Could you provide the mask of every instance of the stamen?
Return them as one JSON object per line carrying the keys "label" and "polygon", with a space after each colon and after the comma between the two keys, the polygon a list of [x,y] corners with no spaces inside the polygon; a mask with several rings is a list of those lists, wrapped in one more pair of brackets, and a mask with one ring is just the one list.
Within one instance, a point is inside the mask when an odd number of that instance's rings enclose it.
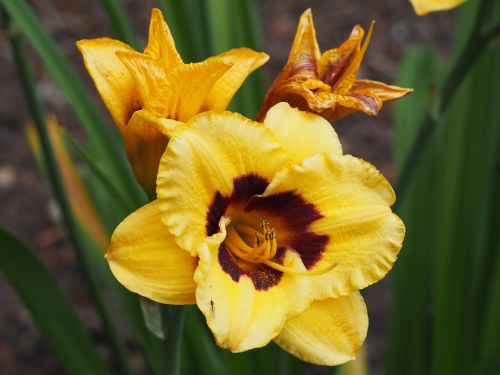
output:
{"label": "stamen", "polygon": [[253,248],[251,247],[243,241],[234,228],[232,226],[228,229],[228,233],[226,237],[228,241],[232,242],[233,243],[238,247],[246,252],[250,253],[253,252]]}
{"label": "stamen", "polygon": [[[275,227],[271,229],[269,220],[261,217],[260,224],[262,234],[250,227],[243,225],[238,225],[236,229],[233,225],[229,226],[225,242],[228,249],[232,256],[240,259],[241,261],[256,264],[264,264],[271,268],[284,273],[301,276],[311,276],[324,274],[332,270],[337,264],[335,262],[325,268],[309,271],[296,270],[272,261],[275,257],[278,249],[277,240],[277,231]],[[250,237],[254,236],[254,245],[251,246],[241,238],[240,233],[244,234]]]}
{"label": "stamen", "polygon": [[249,226],[243,225],[238,225],[238,232],[242,232],[241,233],[249,236],[253,236],[257,235],[259,237],[259,241],[264,241],[265,239],[262,233],[257,232],[255,229]]}
{"label": "stamen", "polygon": [[268,230],[270,223],[266,218],[261,218],[260,221],[260,225],[263,232],[266,233]]}

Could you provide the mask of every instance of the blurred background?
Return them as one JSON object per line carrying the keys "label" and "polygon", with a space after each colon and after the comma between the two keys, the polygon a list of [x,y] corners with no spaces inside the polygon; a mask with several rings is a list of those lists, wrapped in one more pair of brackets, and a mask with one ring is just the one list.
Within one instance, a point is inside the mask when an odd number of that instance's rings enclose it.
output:
{"label": "blurred background", "polygon": [[[285,64],[300,14],[308,7],[312,7],[320,48],[324,50],[336,47],[347,38],[353,26],[358,23],[367,28],[371,20],[376,20],[375,32],[358,77],[394,84],[400,75],[400,67],[408,48],[414,46],[433,45],[432,54],[437,59],[448,60],[452,54],[452,43],[459,10],[435,13],[422,17],[416,16],[409,2],[404,0],[302,0],[272,1],[258,0],[256,4],[260,25],[262,49],[272,57],[262,70],[267,88]],[[0,223],[26,241],[54,274],[79,315],[105,354],[107,349],[99,321],[85,288],[50,185],[40,173],[25,136],[26,126],[30,116],[21,90],[11,52],[5,34],[0,33],[0,187]],[[29,313],[4,276],[0,272],[0,374],[62,374],[66,373],[41,336]],[[34,0],[30,2],[41,20],[85,83],[106,116],[110,127],[114,126],[99,98],[85,70],[74,42],[80,39],[114,35],[99,0]],[[335,128],[340,136],[345,152],[358,156],[372,163],[392,182],[396,181],[394,105],[386,103],[376,118],[357,114],[337,122]],[[391,306],[394,301],[391,292],[391,275],[367,289],[365,295],[367,301],[370,321],[367,343],[367,366],[372,374],[382,374],[390,345]],[[48,113],[53,114],[79,141],[85,138],[78,121],[61,92],[45,69],[37,54],[28,47],[27,53],[37,78],[37,88]],[[158,5],[155,0],[122,0],[142,48],[145,44],[151,8]],[[141,369],[141,354],[132,339],[127,343],[134,366]],[[419,274],[415,282],[428,283],[429,274]],[[312,374],[326,371],[312,366],[307,371]],[[421,69],[422,79],[433,70],[429,67],[429,71]],[[412,115],[407,110],[399,119]],[[401,350],[413,350],[402,343]],[[403,84],[412,84],[403,76]],[[37,294],[37,285],[33,285],[33,292]],[[429,95],[426,88],[421,97]]]}

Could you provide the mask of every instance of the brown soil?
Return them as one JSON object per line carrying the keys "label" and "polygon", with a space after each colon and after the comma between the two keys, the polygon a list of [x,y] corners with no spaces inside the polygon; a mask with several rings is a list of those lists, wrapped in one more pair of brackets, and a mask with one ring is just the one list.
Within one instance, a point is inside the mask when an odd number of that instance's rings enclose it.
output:
{"label": "brown soil", "polygon": [[[83,319],[97,337],[100,333],[95,313],[91,307],[69,241],[54,212],[55,202],[50,188],[38,171],[24,136],[24,128],[29,117],[16,75],[9,47],[4,35],[0,34],[0,153],[0,225],[7,227],[31,245],[54,274]],[[258,4],[262,22],[264,49],[272,57],[264,69],[269,83],[285,63],[300,12],[310,5],[313,9],[320,45],[324,49],[336,46],[344,40],[357,22],[366,27],[372,19],[378,20],[375,33],[360,73],[361,77],[393,83],[406,46],[410,44],[435,43],[444,58],[448,54],[453,25],[454,11],[418,18],[406,0],[320,0],[269,1],[259,0]],[[65,373],[41,337],[30,315],[4,277],[0,276],[0,375],[41,374],[61,374]],[[86,82],[91,85],[74,44],[76,40],[111,34],[98,0],[49,1],[33,0],[38,14]],[[346,152],[362,157],[375,165],[391,180],[395,178],[392,157],[392,140],[391,105],[385,105],[377,119],[355,114],[335,125]],[[388,330],[389,308],[388,281],[386,280],[366,290],[370,319],[368,346],[371,374],[380,374]],[[48,112],[53,113],[78,136],[78,124],[68,105],[34,53],[30,53],[39,80],[38,89],[44,100]],[[124,0],[135,27],[144,43],[151,8],[156,3],[151,0]],[[42,292],[33,285],[33,293]]]}

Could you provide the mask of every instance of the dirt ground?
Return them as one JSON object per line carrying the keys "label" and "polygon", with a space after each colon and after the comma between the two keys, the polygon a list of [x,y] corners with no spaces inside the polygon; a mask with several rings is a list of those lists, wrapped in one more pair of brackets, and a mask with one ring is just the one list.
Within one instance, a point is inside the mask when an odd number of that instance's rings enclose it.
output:
{"label": "dirt ground", "polygon": [[[407,45],[434,42],[444,59],[448,56],[455,12],[447,12],[420,18],[415,16],[407,0],[317,0],[271,1],[259,0],[258,5],[262,23],[263,48],[272,58],[264,69],[269,84],[277,74],[286,60],[299,15],[306,7],[312,7],[321,48],[326,49],[336,46],[344,40],[357,22],[366,27],[373,18],[377,21],[375,32],[360,73],[361,77],[393,83]],[[29,116],[21,93],[11,55],[5,36],[0,32],[0,173],[0,224],[14,231],[36,250],[47,266],[51,269],[84,320],[98,337],[99,331],[96,317],[83,286],[71,247],[55,213],[55,204],[50,188],[38,171],[24,137],[24,128]],[[29,314],[4,277],[0,274],[0,375],[49,374],[61,374],[65,373],[40,336]],[[86,82],[91,86],[74,44],[77,39],[112,35],[98,0],[33,0],[38,14]],[[377,118],[355,115],[338,123],[336,127],[345,151],[370,161],[390,179],[395,180],[392,156],[392,140],[391,105],[385,105]],[[389,308],[388,278],[366,290],[370,321],[370,327],[367,341],[371,374],[381,373],[385,343],[388,334]],[[50,113],[55,113],[61,122],[72,129],[78,136],[78,124],[66,101],[44,69],[36,55],[31,53],[39,81],[38,88]],[[151,0],[125,0],[126,5],[135,27],[144,43],[151,8],[156,3]]]}

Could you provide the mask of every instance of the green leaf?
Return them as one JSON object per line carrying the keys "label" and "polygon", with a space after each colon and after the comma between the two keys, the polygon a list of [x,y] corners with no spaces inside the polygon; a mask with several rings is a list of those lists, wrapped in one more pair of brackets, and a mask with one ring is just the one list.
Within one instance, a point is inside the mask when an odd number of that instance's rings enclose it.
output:
{"label": "green leaf", "polygon": [[104,362],[96,350],[96,346],[90,339],[86,330],[77,316],[73,308],[46,268],[30,250],[14,236],[0,227],[0,268],[19,295],[32,315],[40,330],[50,346],[69,373],[77,375],[100,374],[110,374]]}
{"label": "green leaf", "polygon": [[[482,282],[478,284],[474,291],[484,298],[483,303],[483,325],[480,331],[480,352],[479,354],[480,362],[489,362],[490,358],[494,359],[499,369],[500,367],[498,355],[500,351],[500,343],[498,339],[500,335],[500,297],[500,261],[500,234],[498,231],[498,217],[500,217],[500,174],[497,170],[495,181],[493,181],[495,194],[491,206],[491,211],[487,228],[489,235],[487,239],[485,248],[486,252],[483,256],[483,263],[478,269],[483,275]],[[497,160],[500,160],[500,148],[498,148]]]}
{"label": "green leaf", "polygon": [[73,151],[81,160],[82,168],[85,172],[82,177],[92,197],[94,204],[110,233],[114,230],[119,223],[132,211],[135,206],[132,198],[128,193],[127,186],[119,185],[107,172],[102,166],[100,160],[93,155],[87,146],[79,143],[75,140],[69,132],[65,131],[64,134],[69,150]]}
{"label": "green leaf", "polygon": [[[429,291],[430,243],[433,233],[433,186],[428,182],[434,179],[435,169],[433,169],[435,144],[431,142],[417,168],[405,198],[399,205],[398,213],[402,218],[407,229],[404,246],[393,269],[391,283],[392,299],[389,342],[386,363],[386,373],[397,375],[401,374],[416,375],[428,373],[428,357],[430,296]],[[415,92],[408,98],[396,103],[395,111],[396,129],[396,163],[400,166],[407,156],[425,116],[429,103],[429,94],[437,72],[434,52],[430,49],[412,49],[408,51],[400,69],[398,85],[406,87],[415,87]],[[428,200],[423,204],[422,199]]]}
{"label": "green leaf", "polygon": [[183,59],[187,62],[194,62],[201,61],[209,57],[211,48],[211,41],[207,33],[207,29],[204,0],[186,0],[180,1],[160,0],[160,6],[162,10],[170,28],[178,49]]}
{"label": "green leaf", "polygon": [[402,167],[401,163],[405,160],[408,152],[414,141],[420,126],[424,120],[432,99],[436,84],[436,54],[433,48],[423,48],[409,47],[399,69],[398,77],[397,81],[400,86],[413,88],[414,92],[409,96],[396,102],[394,106],[394,120],[396,125],[395,132],[395,160],[398,168]]}
{"label": "green leaf", "polygon": [[124,10],[123,6],[119,0],[101,0],[101,3],[108,17],[108,19],[112,27],[117,38],[131,46],[135,48],[138,47],[136,39],[132,28]]}
{"label": "green leaf", "polygon": [[[479,373],[486,373],[497,365],[490,360],[500,350],[497,339],[500,334],[500,304],[496,303],[500,285],[500,278],[494,277],[500,266],[498,223],[499,212],[498,199],[498,165],[500,145],[500,108],[497,104],[500,85],[500,78],[496,72],[500,59],[500,50],[483,52],[468,73],[458,77],[458,91],[453,95],[445,117],[437,119],[434,134],[428,147],[420,150],[422,159],[399,211],[407,228],[405,243],[393,273],[393,305],[387,374],[438,374]],[[425,108],[425,95],[418,92],[433,73],[432,64],[417,57],[413,52],[414,66],[406,68],[407,74],[420,89],[416,91],[417,96],[399,105],[396,109],[398,160],[403,161],[414,134],[414,124],[422,121],[419,115]],[[458,26],[457,45],[463,48],[465,37],[471,29],[478,8],[482,3],[478,1],[464,5]],[[500,21],[500,6],[489,12],[488,16]]]}
{"label": "green leaf", "polygon": [[[212,48],[211,53],[213,55],[238,47],[247,47],[256,50],[260,50],[260,36],[258,32],[259,23],[258,25],[257,13],[254,3],[248,0],[233,1],[225,0],[205,0],[205,6],[207,11],[208,25],[207,35],[210,35]],[[255,118],[262,101],[264,94],[263,76],[259,70],[248,77],[233,99],[229,107],[230,110],[238,112],[250,118]]]}
{"label": "green leaf", "polygon": [[[440,150],[443,157],[438,160],[435,167],[442,171],[436,182],[436,194],[439,204],[436,211],[436,219],[439,224],[439,231],[435,241],[435,327],[433,353],[433,370],[435,374],[459,373],[465,368],[469,368],[480,360],[481,336],[487,316],[487,307],[492,304],[488,298],[497,298],[492,292],[492,277],[498,253],[497,237],[499,212],[495,203],[497,192],[498,159],[500,144],[500,109],[497,104],[500,84],[497,68],[500,61],[500,51],[491,50],[483,53],[474,66],[464,78],[457,95],[451,103],[444,130],[439,136]],[[473,16],[481,4],[472,2],[463,7],[457,33],[460,38],[473,20]],[[494,329],[496,320],[496,336],[500,335],[499,315],[492,321],[488,321],[489,329]],[[488,16],[500,21],[500,7],[495,11],[489,10]]]}
{"label": "green leaf", "polygon": [[102,164],[106,166],[107,173],[121,181],[122,185],[129,186],[129,193],[135,200],[137,206],[143,203],[140,188],[136,182],[129,167],[122,147],[117,147],[116,143],[108,141],[115,136],[107,126],[102,116],[82,82],[57,45],[31,9],[24,0],[0,0],[2,4],[18,27],[30,42],[42,59],[47,69],[59,86],[80,120],[86,134],[93,153],[100,158]]}
{"label": "green leaf", "polygon": [[[186,362],[191,362],[197,374],[212,375],[229,375],[230,373],[222,361],[220,354],[221,349],[216,346],[213,338],[209,332],[199,311],[196,306],[186,308],[185,327],[186,340],[185,345],[184,352],[189,353],[188,360],[183,362],[183,367]],[[184,371],[185,374],[189,373]]]}
{"label": "green leaf", "polygon": [[[259,51],[261,50],[260,24],[258,18],[256,6],[254,2],[250,0],[242,0],[237,2],[231,2],[231,8],[228,16],[231,21],[231,30],[235,30],[229,35],[233,35],[233,47],[239,47],[244,46]],[[263,100],[265,92],[264,83],[264,78],[262,72],[262,67],[246,79],[244,83],[233,99],[231,108],[250,118],[255,118]]]}

